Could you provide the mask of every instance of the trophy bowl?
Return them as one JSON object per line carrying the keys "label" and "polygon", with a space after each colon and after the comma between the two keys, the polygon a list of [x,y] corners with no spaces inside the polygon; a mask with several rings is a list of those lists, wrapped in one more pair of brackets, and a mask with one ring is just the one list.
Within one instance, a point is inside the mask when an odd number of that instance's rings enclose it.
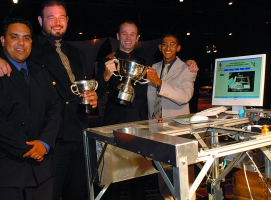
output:
{"label": "trophy bowl", "polygon": [[[84,80],[76,81],[70,87],[73,94],[80,96],[85,93],[96,90],[98,86],[98,82],[96,80],[92,79],[88,80]],[[92,110],[91,106],[90,106],[88,101],[83,97],[81,97],[81,99],[80,104],[85,105],[85,112],[88,113]]]}
{"label": "trophy bowl", "polygon": [[127,76],[128,76],[135,80],[139,80],[143,79],[143,75],[144,69],[147,67],[145,66],[132,61],[128,61],[123,59],[119,59],[120,63],[120,65],[126,75]]}
{"label": "trophy bowl", "polygon": [[124,76],[120,75],[117,75],[113,73],[113,75],[118,76],[120,76],[120,81],[122,81],[122,77],[126,78],[124,82],[121,82],[115,90],[112,95],[112,99],[120,104],[129,105],[131,105],[133,101],[135,96],[135,92],[133,86],[136,87],[136,83],[145,84],[149,82],[149,80],[148,79],[144,79],[144,73],[143,73],[147,66],[142,65],[132,61],[128,61],[123,59],[114,59],[115,62],[118,63],[124,74]]}

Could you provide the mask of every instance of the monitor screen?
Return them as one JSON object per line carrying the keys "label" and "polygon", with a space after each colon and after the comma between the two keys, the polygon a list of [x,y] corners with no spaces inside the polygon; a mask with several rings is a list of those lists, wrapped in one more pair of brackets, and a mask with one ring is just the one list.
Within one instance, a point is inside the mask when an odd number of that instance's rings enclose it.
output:
{"label": "monitor screen", "polygon": [[253,55],[243,56],[224,58],[219,58],[215,60],[214,79],[213,84],[212,105],[239,106],[262,106],[263,104],[265,74],[266,58],[266,54],[259,54],[257,55]]}

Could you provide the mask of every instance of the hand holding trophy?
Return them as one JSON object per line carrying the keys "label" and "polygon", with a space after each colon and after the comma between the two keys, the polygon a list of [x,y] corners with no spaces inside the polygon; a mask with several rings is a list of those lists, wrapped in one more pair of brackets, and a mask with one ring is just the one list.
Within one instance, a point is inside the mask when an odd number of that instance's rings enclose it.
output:
{"label": "hand holding trophy", "polygon": [[80,105],[84,105],[84,112],[88,114],[93,110],[89,104],[88,100],[85,99],[84,96],[87,92],[95,91],[96,90],[98,86],[98,82],[96,80],[92,79],[90,80],[84,80],[76,81],[71,85],[71,89],[72,93],[76,95],[81,96],[82,99],[81,100]]}

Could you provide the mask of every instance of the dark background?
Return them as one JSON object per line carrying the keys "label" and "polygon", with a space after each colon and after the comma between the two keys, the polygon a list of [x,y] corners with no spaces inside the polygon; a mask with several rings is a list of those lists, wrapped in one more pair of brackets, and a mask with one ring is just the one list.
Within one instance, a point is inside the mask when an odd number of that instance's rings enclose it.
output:
{"label": "dark background", "polygon": [[[139,27],[141,36],[140,41],[157,39],[161,37],[163,33],[176,33],[180,38],[182,49],[178,55],[183,58],[196,60],[200,69],[195,88],[195,96],[197,96],[199,87],[205,85],[212,85],[212,79],[211,62],[214,69],[214,62],[215,58],[267,53],[266,80],[264,108],[271,108],[271,92],[267,89],[270,84],[271,73],[269,67],[271,46],[270,48],[271,20],[271,0],[234,0],[232,6],[228,5],[229,0],[185,0],[182,3],[177,0],[66,0],[69,18],[69,27],[65,37],[66,41],[90,40],[97,38],[114,37],[120,22],[126,19],[130,19],[136,22]],[[40,12],[40,6],[43,0],[19,0],[19,4],[13,4],[11,0],[0,0],[0,21],[2,22],[9,16],[21,16],[27,19],[33,24],[36,35],[40,30],[37,19]],[[107,41],[98,53],[98,57],[108,53],[109,49]],[[216,45],[218,52],[209,54],[206,53],[206,45],[211,46]],[[161,55],[158,51],[155,55],[155,59],[161,59]],[[80,30],[84,33],[81,35],[77,34]],[[189,36],[185,35],[188,31],[192,34]],[[232,32],[232,36],[229,36],[229,32]]]}

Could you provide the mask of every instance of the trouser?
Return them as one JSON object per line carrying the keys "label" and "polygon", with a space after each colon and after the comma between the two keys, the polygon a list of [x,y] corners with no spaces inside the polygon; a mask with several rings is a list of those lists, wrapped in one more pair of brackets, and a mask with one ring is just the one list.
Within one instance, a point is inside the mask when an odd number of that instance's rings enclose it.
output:
{"label": "trouser", "polygon": [[37,186],[27,187],[1,187],[0,190],[0,199],[3,200],[50,200],[52,196],[53,190],[53,178],[50,178],[45,181]]}
{"label": "trouser", "polygon": [[57,139],[54,151],[55,173],[54,187],[53,196],[53,200],[60,200],[60,197],[62,197],[62,200],[87,200],[88,197],[86,170],[83,142],[82,141],[76,142],[68,142]]}

